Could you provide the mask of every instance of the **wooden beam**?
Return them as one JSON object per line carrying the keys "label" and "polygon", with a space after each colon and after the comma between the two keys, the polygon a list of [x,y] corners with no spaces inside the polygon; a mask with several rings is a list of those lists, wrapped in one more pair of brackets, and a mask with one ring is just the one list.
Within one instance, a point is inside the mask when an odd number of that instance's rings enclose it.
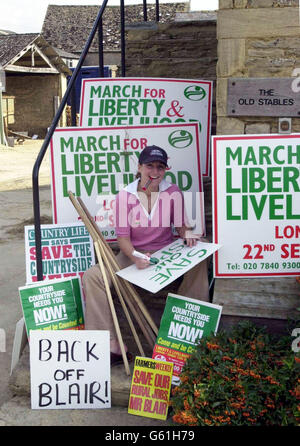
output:
{"label": "wooden beam", "polygon": [[54,68],[50,68],[28,67],[24,66],[12,65],[7,65],[5,68],[6,71],[15,72],[31,73],[46,74],[59,74],[59,70],[58,70]]}
{"label": "wooden beam", "polygon": [[33,44],[32,46],[33,46],[32,50],[36,50],[34,51],[37,52],[40,56],[52,69],[56,69],[56,68],[52,63],[48,57],[41,51],[37,45]]}

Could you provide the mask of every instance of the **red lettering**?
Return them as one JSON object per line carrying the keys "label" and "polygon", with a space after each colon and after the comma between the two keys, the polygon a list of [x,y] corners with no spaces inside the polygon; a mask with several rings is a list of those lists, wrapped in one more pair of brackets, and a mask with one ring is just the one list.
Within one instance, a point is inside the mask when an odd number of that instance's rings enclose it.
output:
{"label": "red lettering", "polygon": [[134,383],[138,384],[142,383],[140,384],[151,386],[152,384],[152,375],[154,375],[150,372],[148,372],[136,370],[134,374]]}
{"label": "red lettering", "polygon": [[281,246],[281,251],[282,249],[283,254],[281,254],[281,258],[285,259],[289,258],[293,259],[297,259],[300,258],[300,244],[295,244],[287,245],[289,244],[285,244]]}
{"label": "red lettering", "polygon": [[35,247],[31,247],[29,253],[30,251],[30,260],[36,260],[36,249]]}
{"label": "red lettering", "polygon": [[158,374],[155,377],[155,386],[157,387],[164,388],[168,388],[170,383],[170,377],[166,375],[162,375]]}
{"label": "red lettering", "polygon": [[291,225],[287,226],[282,229],[282,233],[280,233],[280,228],[277,226],[275,226],[275,238],[280,239],[285,238],[290,239],[296,237],[294,238],[299,238],[300,234],[300,226],[289,226]]}
{"label": "red lettering", "polygon": [[67,258],[72,257],[72,252],[69,251],[72,250],[72,246],[70,245],[64,245],[63,248],[63,258]]}

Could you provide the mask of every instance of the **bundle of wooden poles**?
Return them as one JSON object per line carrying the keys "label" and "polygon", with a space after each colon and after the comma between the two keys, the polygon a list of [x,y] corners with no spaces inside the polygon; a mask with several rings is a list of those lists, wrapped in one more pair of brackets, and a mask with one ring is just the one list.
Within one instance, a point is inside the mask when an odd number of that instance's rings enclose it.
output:
{"label": "bundle of wooden poles", "polygon": [[149,345],[153,349],[156,339],[158,333],[158,329],[132,284],[118,276],[116,272],[120,270],[115,254],[104,238],[98,226],[94,220],[83,202],[80,198],[76,198],[72,192],[69,192],[69,197],[76,210],[90,235],[93,240],[99,267],[99,274],[102,274],[116,332],[118,341],[120,346],[126,374],[130,376],[130,369],[118,320],[108,278],[110,277],[118,297],[141,356],[145,356],[143,348],[128,309],[129,308]]}

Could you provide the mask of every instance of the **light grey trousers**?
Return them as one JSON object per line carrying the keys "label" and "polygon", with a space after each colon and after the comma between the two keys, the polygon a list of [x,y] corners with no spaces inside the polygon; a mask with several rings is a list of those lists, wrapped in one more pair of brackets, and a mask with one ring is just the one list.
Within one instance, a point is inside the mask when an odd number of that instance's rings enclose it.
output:
{"label": "light grey trousers", "polygon": [[[99,265],[95,265],[85,272],[83,276],[83,287],[85,298],[85,328],[88,330],[109,330],[111,340],[116,340],[117,338],[110,308],[107,296],[104,282]],[[185,274],[182,282],[176,294],[204,301],[209,301],[209,287],[208,280],[207,261],[205,259]],[[132,263],[130,259],[121,252],[116,257],[121,268],[125,268]],[[109,284],[112,285],[109,274],[107,274]]]}

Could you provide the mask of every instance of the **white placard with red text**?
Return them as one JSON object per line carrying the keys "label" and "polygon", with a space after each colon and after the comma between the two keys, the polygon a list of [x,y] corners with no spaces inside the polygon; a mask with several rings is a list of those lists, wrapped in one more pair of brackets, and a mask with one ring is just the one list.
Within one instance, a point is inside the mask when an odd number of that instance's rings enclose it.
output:
{"label": "white placard with red text", "polygon": [[300,274],[300,173],[299,169],[300,159],[300,135],[287,135],[213,136],[212,155],[213,199],[213,222],[214,242],[222,245],[221,249],[215,253],[214,271],[215,277],[252,277],[291,276]]}
{"label": "white placard with red text", "polygon": [[210,168],[210,141],[212,106],[212,96],[213,82],[204,80],[161,78],[102,78],[98,79],[84,79],[82,83],[80,113],[80,127],[108,127],[140,125],[147,125],[198,122],[200,133],[201,163],[203,176],[208,176]]}
{"label": "white placard with red text", "polygon": [[197,123],[169,125],[109,128],[65,128],[56,130],[51,141],[52,199],[54,223],[77,222],[80,218],[69,198],[68,191],[81,198],[101,230],[104,237],[109,241],[116,241],[114,222],[114,207],[116,194],[128,184],[134,181],[138,168],[138,161],[141,150],[147,145],[157,145],[163,147],[168,155],[168,168],[164,178],[171,183],[177,184],[184,195],[187,215],[191,225],[195,224],[195,232],[200,234],[205,233],[204,206],[200,154],[199,127]]}

